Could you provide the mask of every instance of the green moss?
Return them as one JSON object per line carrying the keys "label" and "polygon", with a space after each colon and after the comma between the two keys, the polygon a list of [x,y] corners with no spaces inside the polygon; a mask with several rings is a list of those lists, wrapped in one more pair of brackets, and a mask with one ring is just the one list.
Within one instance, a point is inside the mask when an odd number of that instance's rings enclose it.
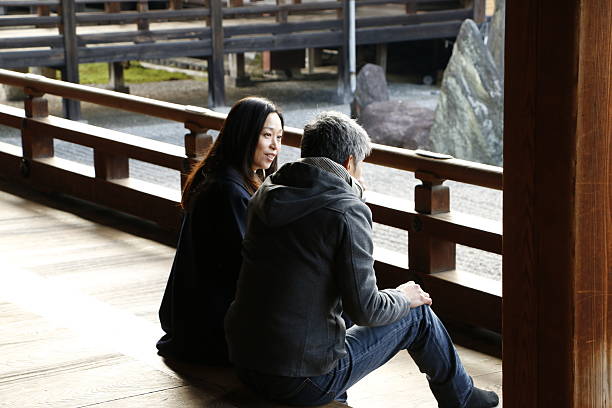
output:
{"label": "green moss", "polygon": [[[182,73],[175,73],[152,69],[144,68],[137,62],[130,62],[128,66],[124,71],[125,83],[133,83],[156,82],[187,79],[191,79],[191,77]],[[80,64],[79,69],[80,83],[85,84],[105,84],[109,82],[108,63],[92,63],[90,64]]]}

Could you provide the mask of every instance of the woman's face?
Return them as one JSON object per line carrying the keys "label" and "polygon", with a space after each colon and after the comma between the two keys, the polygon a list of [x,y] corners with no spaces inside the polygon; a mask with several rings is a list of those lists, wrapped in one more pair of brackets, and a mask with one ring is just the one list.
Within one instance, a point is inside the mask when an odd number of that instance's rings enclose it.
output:
{"label": "woman's face", "polygon": [[252,166],[254,171],[262,169],[264,170],[269,168],[281,149],[281,143],[283,131],[281,121],[279,115],[276,113],[270,113],[267,117],[259,135],[258,143],[255,149]]}

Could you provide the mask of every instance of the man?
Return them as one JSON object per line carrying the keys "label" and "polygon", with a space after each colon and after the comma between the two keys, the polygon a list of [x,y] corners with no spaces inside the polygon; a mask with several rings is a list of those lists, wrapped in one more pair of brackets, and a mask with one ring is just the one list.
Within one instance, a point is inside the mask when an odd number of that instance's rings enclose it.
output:
{"label": "man", "polygon": [[[371,212],[361,199],[362,189],[359,182],[362,161],[370,152],[369,138],[364,130],[344,114],[326,111],[304,128],[300,161],[286,164],[264,182],[249,204],[246,235],[243,244],[243,262],[235,299],[227,314],[225,322],[230,358],[243,382],[265,397],[282,403],[306,406],[324,404],[334,400],[346,401],[346,391],[359,380],[389,360],[400,350],[407,350],[428,379],[430,387],[440,407],[495,407],[498,403],[497,394],[473,387],[472,379],[467,375],[444,327],[430,308],[431,297],[413,282],[404,283],[395,289],[378,290],[374,271]],[[356,325],[347,330],[342,316],[343,311]]]}

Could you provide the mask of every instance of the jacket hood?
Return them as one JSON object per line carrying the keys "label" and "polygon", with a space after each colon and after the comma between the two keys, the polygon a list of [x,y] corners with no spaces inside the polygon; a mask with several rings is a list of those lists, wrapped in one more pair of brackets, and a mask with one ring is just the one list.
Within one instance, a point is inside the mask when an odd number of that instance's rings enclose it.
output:
{"label": "jacket hood", "polygon": [[252,213],[256,215],[266,224],[272,227],[278,227],[292,222],[334,202],[343,199],[359,199],[349,184],[338,176],[315,166],[301,162],[292,162],[284,165],[275,173],[266,179],[252,198],[250,205]]}

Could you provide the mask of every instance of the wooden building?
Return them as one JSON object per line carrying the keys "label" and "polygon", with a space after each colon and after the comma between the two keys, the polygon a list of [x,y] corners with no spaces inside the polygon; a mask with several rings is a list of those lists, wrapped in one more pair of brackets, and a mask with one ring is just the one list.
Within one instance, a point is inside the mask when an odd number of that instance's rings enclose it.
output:
{"label": "wooden building", "polygon": [[[225,105],[224,76],[224,54],[237,55],[238,72],[244,72],[244,52],[283,52],[327,47],[341,50],[339,73],[342,92],[348,93],[347,48],[347,0],[288,2],[278,0],[274,3],[231,1],[224,6],[222,0],[199,1],[125,0],[4,0],[6,6],[30,6],[38,15],[0,15],[0,68],[15,68],[33,66],[61,67],[63,80],[79,84],[78,64],[92,62],[113,62],[112,78],[120,88],[122,81],[121,61],[171,58],[185,56],[204,58],[208,61],[209,106]],[[379,55],[385,56],[384,46],[392,42],[440,38],[455,38],[464,18],[472,18],[478,22],[484,21],[485,0],[356,0],[356,45],[377,44],[382,47]],[[78,103],[66,101],[66,117],[78,118]],[[104,10],[84,9],[85,5],[104,5]],[[151,9],[149,3],[164,6],[168,9]]]}

